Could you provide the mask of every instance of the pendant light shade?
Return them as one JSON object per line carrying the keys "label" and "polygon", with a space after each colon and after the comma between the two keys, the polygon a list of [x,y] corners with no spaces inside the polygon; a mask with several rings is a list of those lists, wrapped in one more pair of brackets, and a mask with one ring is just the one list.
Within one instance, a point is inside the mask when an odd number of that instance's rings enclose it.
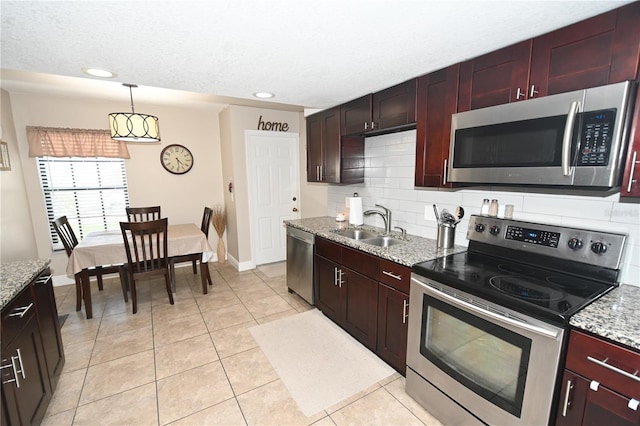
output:
{"label": "pendant light shade", "polygon": [[156,116],[145,114],[135,113],[132,92],[132,88],[138,85],[124,83],[123,85],[129,87],[132,113],[118,112],[109,114],[109,121],[111,134],[111,138],[117,141],[151,143],[160,141],[159,125],[159,121]]}

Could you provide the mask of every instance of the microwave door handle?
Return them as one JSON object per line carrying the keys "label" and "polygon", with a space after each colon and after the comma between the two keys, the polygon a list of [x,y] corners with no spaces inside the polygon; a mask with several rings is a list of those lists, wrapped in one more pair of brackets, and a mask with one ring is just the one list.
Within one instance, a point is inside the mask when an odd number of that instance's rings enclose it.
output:
{"label": "microwave door handle", "polygon": [[570,105],[566,123],[563,137],[562,148],[562,172],[564,176],[571,176],[571,146],[573,130],[577,114],[580,104],[578,101],[574,101]]}

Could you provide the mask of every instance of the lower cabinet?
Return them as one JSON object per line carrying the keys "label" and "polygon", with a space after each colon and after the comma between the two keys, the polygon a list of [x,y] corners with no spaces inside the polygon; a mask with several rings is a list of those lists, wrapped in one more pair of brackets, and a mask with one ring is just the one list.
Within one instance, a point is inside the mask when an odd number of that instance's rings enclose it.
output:
{"label": "lower cabinet", "polygon": [[406,369],[407,323],[408,313],[410,268],[377,257],[318,237],[315,241],[315,272],[316,306],[328,317],[398,371],[404,375]]}
{"label": "lower cabinet", "polygon": [[18,294],[2,311],[1,329],[2,333],[1,366],[2,390],[1,418],[3,425],[36,425],[41,423],[54,391],[64,363],[64,352],[60,335],[60,329],[49,271],[46,270]]}
{"label": "lower cabinet", "polygon": [[640,367],[640,354],[589,335],[572,330],[569,341],[567,361],[563,376],[556,422],[557,426],[590,425],[627,426],[640,425],[640,382],[635,375]]}

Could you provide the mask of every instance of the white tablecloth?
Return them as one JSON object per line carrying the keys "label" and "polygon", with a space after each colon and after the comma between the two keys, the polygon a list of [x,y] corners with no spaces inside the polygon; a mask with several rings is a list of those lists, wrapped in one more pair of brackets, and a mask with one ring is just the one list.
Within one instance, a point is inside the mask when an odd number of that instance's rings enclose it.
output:
{"label": "white tablecloth", "polygon": [[[68,262],[67,273],[73,275],[80,272],[85,268],[99,266],[123,264],[127,262],[126,252],[121,230],[111,230],[109,231],[101,231],[88,234],[73,250]],[[170,257],[195,253],[202,253],[204,263],[212,260],[214,252],[204,233],[193,223],[187,224],[169,225],[167,234],[168,256]]]}

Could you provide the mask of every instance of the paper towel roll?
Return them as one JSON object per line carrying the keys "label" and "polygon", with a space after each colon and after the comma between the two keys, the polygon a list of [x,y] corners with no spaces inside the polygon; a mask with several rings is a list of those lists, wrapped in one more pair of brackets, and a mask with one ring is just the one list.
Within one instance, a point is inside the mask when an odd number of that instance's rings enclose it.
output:
{"label": "paper towel roll", "polygon": [[355,225],[363,225],[363,215],[362,198],[358,197],[347,197],[349,205],[349,223]]}

